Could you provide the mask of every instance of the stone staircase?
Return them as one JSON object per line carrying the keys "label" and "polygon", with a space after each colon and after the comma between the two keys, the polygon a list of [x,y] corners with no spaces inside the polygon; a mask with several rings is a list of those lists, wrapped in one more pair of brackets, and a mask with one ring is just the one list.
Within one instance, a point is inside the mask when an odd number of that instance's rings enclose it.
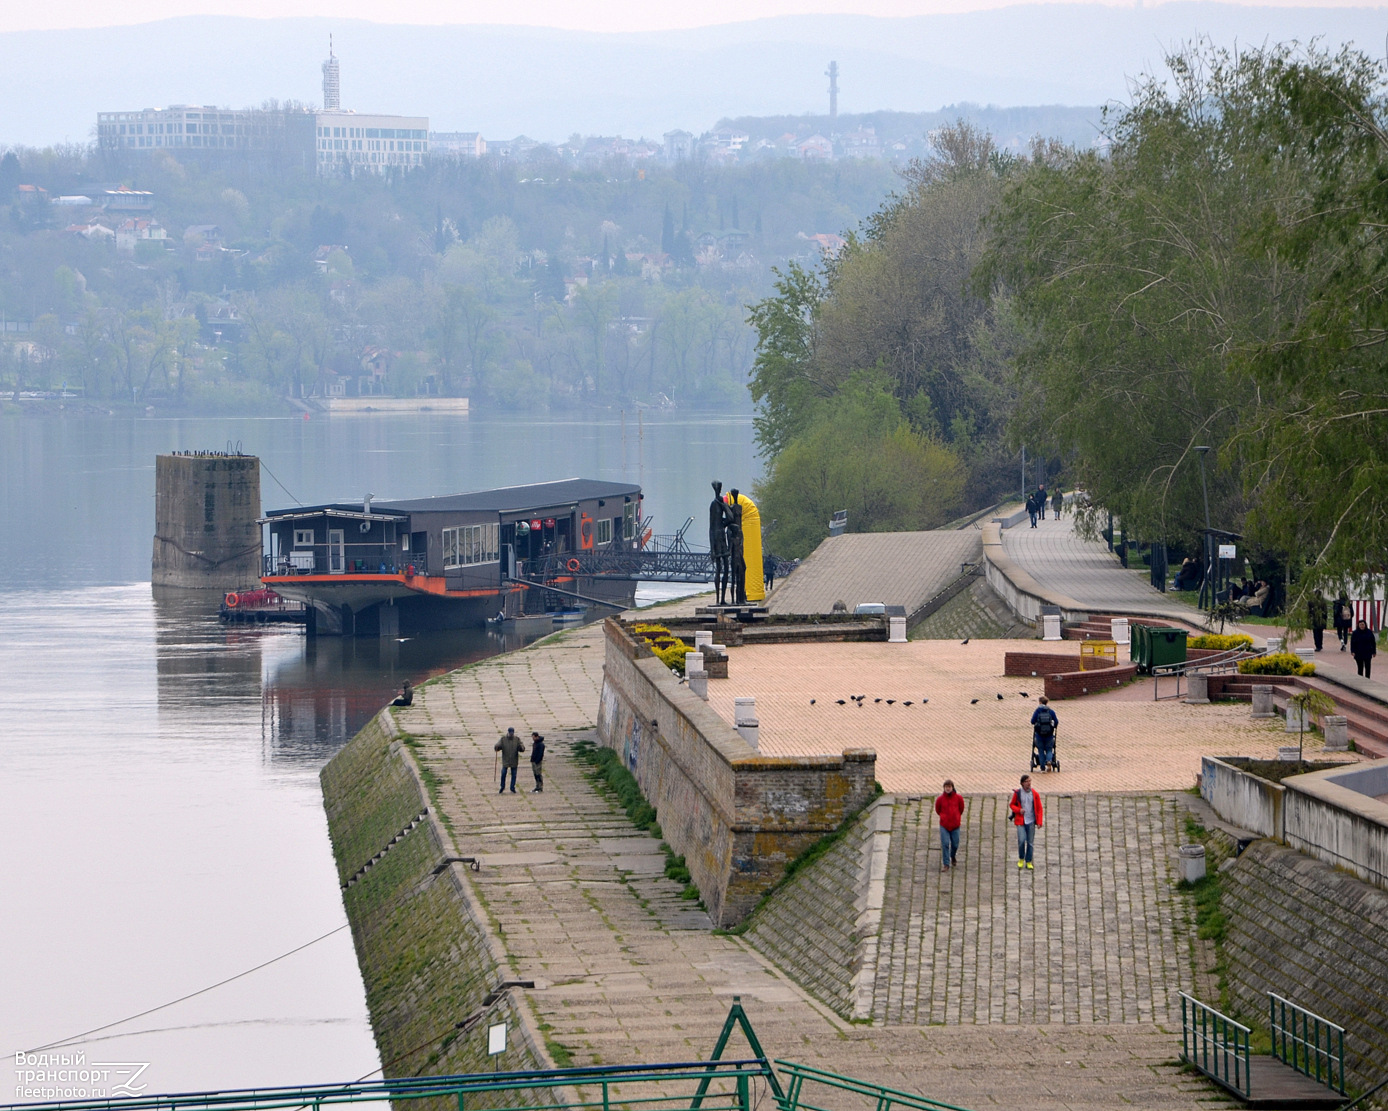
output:
{"label": "stone staircase", "polygon": [[[1062,630],[1062,637],[1067,640],[1112,639],[1112,617],[1124,615],[1092,615],[1086,621],[1064,626]],[[1130,624],[1141,624],[1161,628],[1185,628],[1195,634],[1195,627],[1176,621],[1157,618],[1135,618],[1129,617]]]}
{"label": "stone staircase", "polygon": [[1289,698],[1305,689],[1318,689],[1330,696],[1336,703],[1337,712],[1346,717],[1349,735],[1360,753],[1377,758],[1388,757],[1388,706],[1328,681],[1311,677],[1225,675],[1211,677],[1211,697],[1252,702],[1252,690],[1255,685],[1270,685],[1274,687],[1274,705],[1279,713],[1285,714]]}

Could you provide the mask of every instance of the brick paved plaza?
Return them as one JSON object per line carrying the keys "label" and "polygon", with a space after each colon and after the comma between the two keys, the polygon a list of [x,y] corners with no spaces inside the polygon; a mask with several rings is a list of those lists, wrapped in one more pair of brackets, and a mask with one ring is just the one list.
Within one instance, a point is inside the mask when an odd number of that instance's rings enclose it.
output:
{"label": "brick paved plaza", "polygon": [[[413,707],[396,713],[437,785],[437,801],[461,852],[482,857],[482,871],[469,875],[518,977],[537,980],[525,997],[547,1037],[583,1064],[693,1059],[707,1054],[733,994],[740,994],[769,1053],[884,1082],[968,1107],[1193,1109],[1210,1103],[1210,1087],[1172,1066],[1180,1045],[1171,1025],[1172,992],[1198,981],[1189,907],[1173,888],[1171,857],[1180,832],[1179,797],[1153,787],[1187,787],[1193,775],[1185,760],[1213,736],[1221,750],[1270,751],[1282,735],[1247,721],[1247,707],[1196,708],[1092,698],[1059,705],[1076,770],[1042,781],[1049,818],[1037,841],[1036,872],[1020,872],[999,797],[1025,756],[1026,682],[998,683],[1003,643],[819,646],[819,673],[826,682],[857,674],[869,709],[829,706],[820,717],[800,715],[800,734],[828,749],[869,743],[880,750],[879,773],[896,790],[871,1026],[848,1024],[743,938],[713,933],[707,915],[665,876],[657,841],[637,831],[587,779],[570,746],[594,728],[602,679],[603,636],[598,626],[449,674],[420,688]],[[934,791],[949,753],[950,771],[970,796],[961,870],[941,876],[933,814],[915,794]],[[548,734],[545,793],[528,794],[529,770],[522,757],[519,794],[496,795],[492,743],[507,725]],[[728,707],[748,676],[773,677],[801,648],[734,648],[731,680],[713,684]],[[929,693],[929,710],[871,707],[870,698]],[[757,690],[765,737],[774,738],[782,704]],[[1150,736],[1180,737],[1180,758],[1155,755]],[[898,726],[917,712],[921,724],[906,732]],[[1107,786],[1137,795],[1095,795]]]}
{"label": "brick paved plaza", "polygon": [[[844,643],[743,646],[729,651],[729,679],[709,682],[710,703],[731,724],[735,697],[755,697],[762,751],[771,755],[837,753],[848,747],[871,747],[878,753],[877,778],[889,792],[934,793],[948,776],[965,792],[1009,792],[1029,765],[1031,732],[1028,722],[1042,688],[1040,680],[1002,676],[1005,651],[1052,651],[1079,655],[1076,641],[1044,645],[1036,641],[972,640],[966,645],[951,641],[912,641],[906,644]],[[1289,743],[1281,722],[1253,721],[1248,704],[1187,705],[1174,699],[1153,702],[1149,680],[1126,689],[1053,703],[1059,719],[1058,752],[1063,770],[1045,776],[1041,788],[1052,793],[1160,791],[1191,788],[1205,753],[1275,756],[1278,745]],[[866,694],[863,708],[835,701]]]}

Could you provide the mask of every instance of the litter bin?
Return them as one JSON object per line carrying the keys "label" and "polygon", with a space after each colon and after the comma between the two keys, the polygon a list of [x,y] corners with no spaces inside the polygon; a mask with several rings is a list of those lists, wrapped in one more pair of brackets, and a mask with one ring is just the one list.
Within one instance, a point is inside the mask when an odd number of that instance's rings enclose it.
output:
{"label": "litter bin", "polygon": [[1184,629],[1154,627],[1149,630],[1151,645],[1151,658],[1149,667],[1153,668],[1164,665],[1185,663],[1187,659],[1187,643],[1188,631]]}
{"label": "litter bin", "polygon": [[1151,662],[1151,650],[1150,627],[1143,624],[1130,624],[1130,661],[1136,664],[1139,671],[1145,673],[1150,670]]}
{"label": "litter bin", "polygon": [[1202,844],[1180,846],[1178,851],[1182,878],[1186,883],[1195,883],[1204,878],[1206,874],[1205,849]]}

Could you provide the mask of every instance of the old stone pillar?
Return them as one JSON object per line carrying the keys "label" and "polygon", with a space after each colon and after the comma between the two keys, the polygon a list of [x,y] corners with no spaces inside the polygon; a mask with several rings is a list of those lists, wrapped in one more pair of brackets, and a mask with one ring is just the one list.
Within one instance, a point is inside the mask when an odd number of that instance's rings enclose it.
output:
{"label": "old stone pillar", "polygon": [[1209,704],[1208,689],[1208,676],[1201,674],[1190,674],[1186,676],[1188,692],[1185,703],[1195,705]]}
{"label": "old stone pillar", "polygon": [[759,724],[756,714],[755,697],[737,697],[734,701],[734,723],[736,731],[753,749],[759,749]]}
{"label": "old stone pillar", "polygon": [[1273,705],[1273,687],[1268,685],[1257,685],[1252,688],[1252,718],[1261,719],[1271,718],[1275,716]]}
{"label": "old stone pillar", "polygon": [[1347,718],[1341,715],[1326,715],[1322,718],[1324,735],[1324,751],[1331,752],[1348,752],[1348,744]]}

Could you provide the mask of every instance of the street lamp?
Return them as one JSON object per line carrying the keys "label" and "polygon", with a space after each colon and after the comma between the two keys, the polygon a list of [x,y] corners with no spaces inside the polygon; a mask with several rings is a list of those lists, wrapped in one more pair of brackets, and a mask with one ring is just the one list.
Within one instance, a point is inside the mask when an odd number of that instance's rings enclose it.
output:
{"label": "street lamp", "polygon": [[1211,550],[1212,544],[1206,473],[1206,456],[1211,450],[1210,446],[1206,445],[1193,448],[1199,455],[1204,509],[1205,529],[1203,536],[1203,547],[1204,565],[1202,578],[1201,597],[1202,605],[1208,595],[1209,605],[1213,610],[1214,600],[1214,592],[1211,580],[1212,568]]}

